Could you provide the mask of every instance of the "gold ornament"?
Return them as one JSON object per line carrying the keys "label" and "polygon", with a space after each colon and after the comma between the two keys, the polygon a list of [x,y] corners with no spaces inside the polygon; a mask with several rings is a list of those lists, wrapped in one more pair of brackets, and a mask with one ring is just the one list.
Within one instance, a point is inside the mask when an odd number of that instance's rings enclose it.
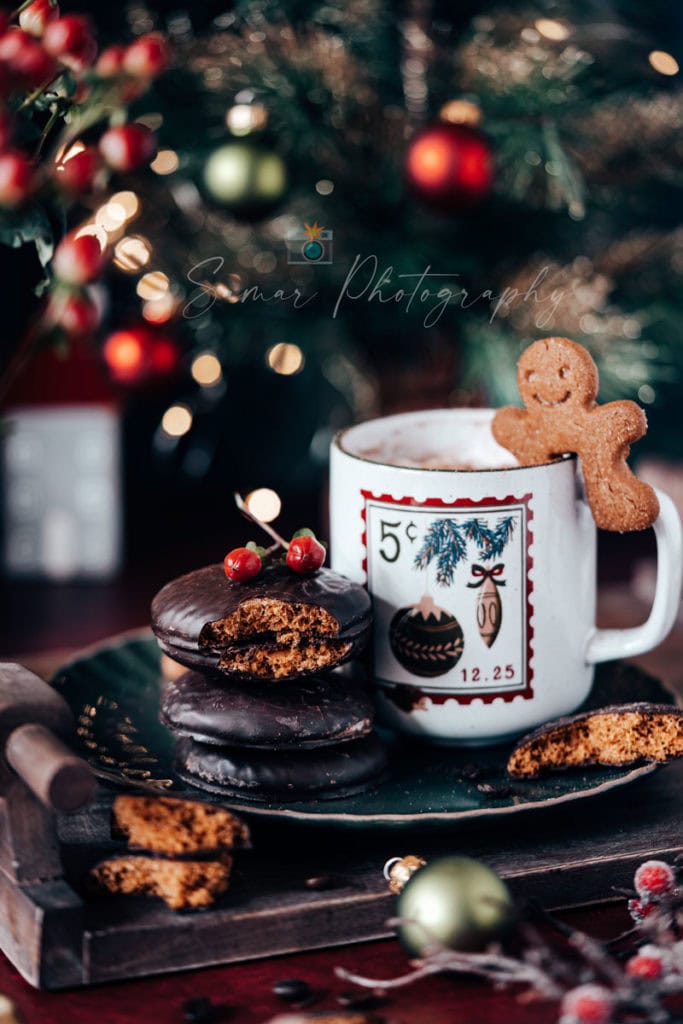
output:
{"label": "gold ornament", "polygon": [[422,858],[416,855],[408,855],[404,857],[394,857],[387,861],[383,870],[384,876],[388,882],[388,887],[391,893],[395,895],[400,895],[404,887],[415,872],[428,863]]}
{"label": "gold ornament", "polygon": [[481,123],[482,117],[482,111],[476,104],[470,101],[462,99],[455,99],[446,102],[441,108],[439,112],[439,119],[444,122],[451,124],[466,124],[475,127]]}

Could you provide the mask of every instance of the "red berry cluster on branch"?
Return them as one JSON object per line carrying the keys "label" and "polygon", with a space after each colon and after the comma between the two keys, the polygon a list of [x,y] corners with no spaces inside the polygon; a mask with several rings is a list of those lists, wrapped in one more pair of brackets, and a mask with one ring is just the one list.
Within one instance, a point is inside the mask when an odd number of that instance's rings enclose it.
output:
{"label": "red berry cluster on branch", "polygon": [[[90,205],[91,197],[105,190],[110,174],[124,174],[148,164],[157,151],[155,136],[146,126],[134,122],[119,123],[128,103],[139,96],[168,65],[169,53],[165,39],[156,33],[142,36],[128,45],[111,46],[98,55],[94,26],[87,16],[76,13],[62,15],[57,0],[33,0],[23,3],[13,15],[0,11],[0,217],[11,217],[18,225],[31,203],[57,203],[63,208],[78,204]],[[68,337],[91,334],[98,326],[100,313],[86,287],[102,275],[108,259],[95,236],[75,231],[68,233],[56,246],[52,262],[52,292],[46,302],[38,333],[58,329]],[[35,137],[35,127],[40,131],[40,142],[32,150],[18,140]],[[21,131],[21,121],[32,121],[33,132]],[[87,130],[94,138],[86,145],[78,137]],[[106,123],[113,113],[114,124]]]}
{"label": "red berry cluster on branch", "polygon": [[234,548],[224,558],[224,569],[227,577],[235,582],[247,582],[258,577],[266,565],[278,560],[285,563],[290,570],[299,575],[311,575],[323,566],[326,558],[326,548],[315,536],[312,530],[304,528],[295,532],[288,542],[269,525],[261,521],[250,511],[240,495],[236,494],[235,499],[239,509],[246,518],[258,525],[275,541],[268,549],[264,548],[252,542],[243,547]]}

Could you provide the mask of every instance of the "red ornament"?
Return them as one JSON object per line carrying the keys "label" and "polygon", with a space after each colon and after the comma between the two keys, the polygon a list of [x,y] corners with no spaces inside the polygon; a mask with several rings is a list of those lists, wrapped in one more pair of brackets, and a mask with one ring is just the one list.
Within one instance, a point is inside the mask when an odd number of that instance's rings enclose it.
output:
{"label": "red ornament", "polygon": [[22,30],[36,37],[42,36],[47,25],[58,18],[60,13],[58,4],[49,0],[35,0],[19,13],[19,24]]}
{"label": "red ornament", "polygon": [[81,286],[90,282],[99,277],[103,269],[106,258],[105,253],[94,235],[88,234],[78,236],[70,232],[59,244],[56,249],[53,260],[53,269],[56,277],[62,282],[69,285]]}
{"label": "red ornament", "polygon": [[670,892],[674,887],[676,879],[672,867],[664,861],[656,860],[650,860],[641,864],[635,872],[634,885],[638,894],[642,898],[658,898]]}
{"label": "red ornament", "polygon": [[224,558],[224,570],[227,577],[236,582],[245,582],[258,576],[262,568],[262,561],[257,552],[245,547],[239,547],[229,552]]}
{"label": "red ornament", "polygon": [[61,189],[75,195],[85,192],[92,188],[96,174],[101,166],[101,162],[97,151],[92,147],[88,147],[57,166],[54,173],[55,180]]}
{"label": "red ornament", "polygon": [[0,207],[13,208],[21,204],[27,197],[31,189],[33,178],[33,168],[27,157],[19,151],[8,151],[0,155]]}
{"label": "red ornament", "polygon": [[132,327],[113,332],[107,339],[103,348],[103,355],[113,378],[118,382],[125,385],[136,385],[169,376],[177,370],[180,362],[180,349],[175,340],[146,327]]}
{"label": "red ornament", "polygon": [[123,66],[123,61],[127,51],[126,47],[122,45],[112,45],[101,52],[95,66],[95,70],[98,76],[102,78],[110,78],[115,77],[121,73]]}
{"label": "red ornament", "polygon": [[13,28],[0,37],[0,62],[6,65],[12,77],[23,87],[36,87],[47,84],[56,74],[56,64],[40,43],[27,33],[17,28]]}
{"label": "red ornament", "polygon": [[443,123],[424,129],[409,144],[406,161],[406,171],[408,182],[413,192],[424,202],[443,212],[463,211],[480,203],[490,192],[493,181],[493,155],[489,141],[479,129],[471,125]]}
{"label": "red ornament", "polygon": [[131,123],[126,125],[112,127],[102,135],[99,144],[100,153],[106,162],[112,169],[122,172],[129,172],[149,162],[156,153],[156,140],[152,132],[143,125],[136,123]]}
{"label": "red ornament", "polygon": [[144,79],[156,77],[164,71],[168,63],[168,49],[163,36],[152,34],[141,37],[128,47],[123,58],[123,69],[130,75]]}
{"label": "red ornament", "polygon": [[322,566],[326,557],[325,547],[310,533],[299,537],[294,537],[290,542],[286,557],[287,566],[296,573],[304,575],[314,572]]}
{"label": "red ornament", "polygon": [[614,1007],[614,1000],[610,991],[602,986],[596,984],[588,983],[579,986],[565,994],[561,1006],[561,1014],[579,1024],[607,1024],[611,1021]]}

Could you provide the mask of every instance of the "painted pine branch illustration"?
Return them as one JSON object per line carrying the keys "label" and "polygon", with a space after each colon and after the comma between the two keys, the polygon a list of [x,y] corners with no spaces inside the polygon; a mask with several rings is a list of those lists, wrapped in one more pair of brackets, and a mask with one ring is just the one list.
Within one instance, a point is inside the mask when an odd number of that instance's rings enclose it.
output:
{"label": "painted pine branch illustration", "polygon": [[509,516],[500,518],[494,527],[489,527],[484,520],[475,518],[459,522],[451,519],[438,519],[433,521],[427,529],[420,548],[415,556],[414,563],[416,568],[424,570],[434,561],[436,562],[436,582],[445,586],[452,584],[456,568],[467,556],[467,543],[471,542],[476,545],[478,557],[481,561],[487,561],[500,556],[511,538],[514,530],[514,518]]}

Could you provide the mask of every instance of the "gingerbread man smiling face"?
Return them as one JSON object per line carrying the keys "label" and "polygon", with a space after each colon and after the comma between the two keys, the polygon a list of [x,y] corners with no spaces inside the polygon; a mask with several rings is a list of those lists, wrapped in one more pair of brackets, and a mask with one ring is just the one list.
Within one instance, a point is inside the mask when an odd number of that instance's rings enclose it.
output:
{"label": "gingerbread man smiling face", "polygon": [[519,360],[517,377],[520,394],[528,411],[537,406],[548,408],[566,405],[590,408],[594,405],[598,387],[598,377],[595,365],[589,354],[581,345],[564,338],[552,338],[537,342],[526,349]]}
{"label": "gingerbread man smiling face", "polygon": [[517,382],[526,409],[507,407],[496,412],[492,429],[496,440],[515,455],[521,465],[539,465],[565,454],[574,453],[580,457],[586,496],[597,525],[605,529],[620,531],[645,529],[657,518],[659,504],[653,489],[633,475],[626,462],[631,443],[644,435],[646,430],[645,413],[632,401],[616,401],[600,407],[595,402],[599,384],[597,369],[588,351],[568,338],[552,337],[535,342],[525,350],[518,363]]}

